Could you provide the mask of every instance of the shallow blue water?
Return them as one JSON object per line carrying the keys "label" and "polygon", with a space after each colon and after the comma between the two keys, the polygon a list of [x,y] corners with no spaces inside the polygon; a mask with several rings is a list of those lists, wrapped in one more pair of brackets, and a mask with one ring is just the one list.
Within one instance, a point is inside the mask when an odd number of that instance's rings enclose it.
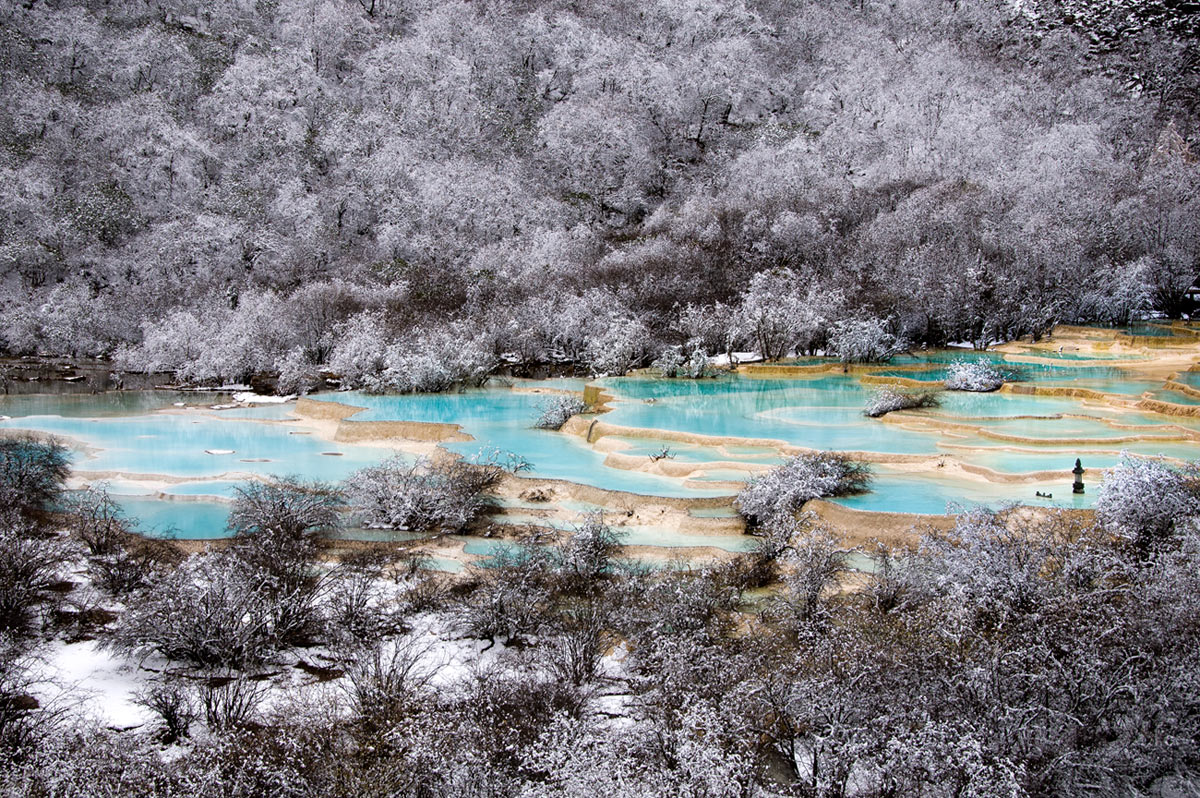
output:
{"label": "shallow blue water", "polygon": [[[1049,483],[1000,485],[943,479],[917,474],[899,474],[879,473],[875,477],[871,492],[832,500],[840,505],[859,510],[929,514],[943,514],[958,508],[977,506],[999,507],[1007,503],[1017,503],[1036,506],[1076,508],[1091,507],[1095,499],[1094,490],[1079,496],[1071,493],[1072,478],[1066,477],[1060,482]],[[1052,493],[1053,499],[1043,499],[1036,496],[1037,491]]]}
{"label": "shallow blue water", "polygon": [[1147,356],[1135,354],[1118,354],[1103,352],[1059,352],[1055,350],[1044,350],[1038,349],[1025,351],[1018,354],[1047,359],[1069,361],[1132,361],[1145,360]]}
{"label": "shallow blue water", "polygon": [[196,501],[167,501],[145,498],[120,496],[114,498],[129,518],[136,520],[140,532],[151,537],[171,538],[187,540],[209,540],[228,537],[226,526],[231,506],[227,503]]}
{"label": "shallow blue water", "polygon": [[1146,322],[1138,322],[1127,325],[1110,328],[1119,332],[1136,336],[1159,337],[1173,337],[1175,334],[1168,326]]}
{"label": "shallow blue water", "polygon": [[645,427],[718,436],[780,440],[798,446],[817,449],[895,453],[933,452],[935,437],[884,425],[861,415],[871,389],[863,387],[856,379],[839,375],[796,380],[729,377],[712,380],[691,381],[627,378],[619,381],[607,380],[603,383],[620,398],[602,418],[604,422],[623,426]]}
{"label": "shallow blue water", "polygon": [[[1074,445],[1060,442],[1070,438],[1110,439],[1136,434],[1172,434],[1168,424],[1196,428],[1200,421],[1090,406],[1072,398],[944,392],[940,408],[894,418],[915,429],[863,417],[861,410],[874,388],[840,372],[795,379],[731,377],[695,381],[634,377],[602,380],[605,389],[616,396],[610,413],[597,417],[609,424],[739,438],[767,438],[815,449],[924,454],[951,453],[962,460],[1009,473],[1068,470],[1078,455],[1093,472],[1116,463],[1116,449],[1194,460],[1200,448],[1185,440]],[[76,454],[76,470],[169,475],[190,480],[164,489],[172,495],[231,498],[240,473],[337,481],[391,453],[386,449],[327,442],[310,435],[291,434],[295,425],[262,421],[289,417],[291,405],[276,405],[212,413],[197,411],[147,412],[181,400],[175,393],[0,398],[0,414],[27,416],[0,423],[0,428],[28,428],[69,436],[99,451],[92,457]],[[353,393],[322,394],[315,398],[367,408],[352,420],[408,420],[459,424],[477,440],[446,447],[468,456],[490,447],[515,452],[533,463],[532,474],[647,495],[686,496],[728,495],[729,488],[703,489],[703,482],[744,480],[747,471],[720,468],[686,481],[603,466],[605,455],[576,436],[531,428],[549,395],[497,387],[454,394],[381,396]],[[997,485],[890,472],[884,468],[872,494],[842,500],[851,507],[908,512],[943,512],[946,502],[1034,501],[1033,486]],[[124,497],[151,525],[176,527],[182,537],[222,537],[228,503],[155,500],[148,496]],[[622,439],[631,455],[653,455],[666,444],[679,462],[739,461],[767,465],[781,459],[774,450],[756,446],[683,444],[631,437]],[[1048,366],[1029,371],[1040,381],[1111,384],[1113,389],[1136,393],[1152,382],[1126,379],[1121,368]],[[964,432],[920,428],[920,418],[938,418],[1046,441],[1045,450],[1006,452],[1014,444]],[[707,545],[676,535],[673,544],[663,543],[664,530],[630,530],[644,545]],[[957,359],[997,359],[996,353],[951,352],[904,361],[934,363]],[[1098,420],[1106,418],[1145,426],[1140,430],[1117,429]],[[580,388],[581,380],[537,382],[540,387]],[[113,493],[146,492],[133,485]],[[954,444],[978,447],[981,451],[958,450]]]}
{"label": "shallow blue water", "polygon": [[339,481],[360,468],[383,459],[389,452],[379,448],[323,441],[309,435],[291,435],[289,425],[227,419],[196,411],[96,419],[41,415],[0,421],[0,428],[29,429],[66,436],[99,450],[94,455],[77,454],[72,467],[86,471],[115,471],[132,474],[156,474],[184,477],[217,477],[229,473],[250,473],[275,476],[294,475],[308,479]]}
{"label": "shallow blue water", "polygon": [[1152,398],[1156,400],[1176,404],[1190,406],[1200,405],[1200,398],[1194,397],[1179,391],[1166,389],[1154,392]]}
{"label": "shallow blue water", "polygon": [[98,394],[40,394],[0,395],[0,414],[15,417],[53,415],[75,418],[100,418],[141,415],[177,404],[213,404],[230,401],[230,395],[218,393],[166,391],[118,391]]}
{"label": "shallow blue water", "polygon": [[353,416],[352,421],[395,420],[460,424],[476,441],[448,443],[445,448],[466,456],[473,456],[483,448],[496,448],[522,456],[532,465],[528,474],[591,485],[611,490],[663,496],[697,496],[722,495],[720,490],[691,490],[677,480],[656,475],[610,468],[602,465],[606,454],[595,450],[579,437],[531,427],[540,414],[538,405],[547,399],[545,395],[516,392],[502,388],[486,388],[448,394],[372,395],[356,392],[322,395],[318,398],[363,407],[364,411]]}

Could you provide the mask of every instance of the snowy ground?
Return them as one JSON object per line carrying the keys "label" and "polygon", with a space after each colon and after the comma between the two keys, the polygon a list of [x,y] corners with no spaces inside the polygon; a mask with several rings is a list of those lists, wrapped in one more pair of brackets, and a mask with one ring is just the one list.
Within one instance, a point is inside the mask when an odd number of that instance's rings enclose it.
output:
{"label": "snowy ground", "polygon": [[[177,666],[160,659],[137,661],[108,650],[100,640],[54,641],[39,651],[35,694],[41,705],[65,710],[111,728],[127,730],[155,722],[153,714],[137,704],[136,695],[160,680],[163,672]],[[392,644],[406,647],[420,658],[416,670],[434,689],[447,690],[492,666],[512,651],[503,643],[462,637],[455,632],[452,618],[447,614],[425,613],[409,618],[411,631]],[[313,648],[284,653],[261,670],[271,674],[264,710],[312,689],[336,689],[345,678],[325,679],[314,675],[311,669],[344,666],[346,659],[326,649]],[[594,707],[601,715],[621,715],[626,700],[622,691],[614,694],[596,696]],[[605,676],[620,678],[625,649],[619,646],[601,665]]]}

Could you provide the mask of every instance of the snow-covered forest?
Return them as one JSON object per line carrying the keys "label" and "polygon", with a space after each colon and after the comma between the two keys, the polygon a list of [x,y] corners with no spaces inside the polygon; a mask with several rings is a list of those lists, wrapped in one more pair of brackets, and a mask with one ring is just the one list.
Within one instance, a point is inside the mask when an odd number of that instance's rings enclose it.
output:
{"label": "snow-covered forest", "polygon": [[287,389],[303,388],[324,365],[360,384],[401,389],[469,382],[504,361],[516,370],[554,360],[609,374],[648,363],[673,344],[713,353],[752,347],[767,356],[837,348],[837,330],[873,324],[905,344],[985,343],[1044,333],[1057,321],[1121,322],[1154,311],[1178,315],[1197,271],[1200,210],[1193,146],[1199,117],[1195,9],[1165,0],[1093,2],[915,0],[872,2],[423,3],[394,0],[162,1],[108,3],[7,2],[0,11],[0,171],[1,344],[13,354],[110,355],[134,369],[175,369],[196,382],[282,371]]}

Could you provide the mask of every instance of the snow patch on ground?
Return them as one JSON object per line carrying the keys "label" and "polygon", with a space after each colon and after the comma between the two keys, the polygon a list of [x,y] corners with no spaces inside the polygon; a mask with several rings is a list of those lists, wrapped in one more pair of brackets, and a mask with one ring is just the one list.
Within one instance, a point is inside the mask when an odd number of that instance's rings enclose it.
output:
{"label": "snow patch on ground", "polygon": [[242,391],[233,394],[233,401],[244,404],[279,404],[291,401],[297,398],[295,394],[290,394],[286,396],[264,395],[255,393],[251,391]]}
{"label": "snow patch on ground", "polygon": [[67,702],[82,713],[95,718],[104,725],[123,728],[141,725],[152,720],[150,713],[134,702],[134,694],[145,686],[145,676],[135,665],[105,649],[95,639],[69,643],[55,640],[43,654],[45,664],[41,676],[38,699],[44,703]]}

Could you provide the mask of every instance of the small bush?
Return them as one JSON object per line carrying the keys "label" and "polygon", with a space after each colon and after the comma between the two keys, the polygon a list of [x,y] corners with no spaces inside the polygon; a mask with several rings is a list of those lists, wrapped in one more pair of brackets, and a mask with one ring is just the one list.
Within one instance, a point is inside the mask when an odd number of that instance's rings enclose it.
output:
{"label": "small bush", "polygon": [[274,531],[290,536],[313,534],[336,527],[339,522],[338,509],[342,500],[340,493],[328,485],[316,482],[306,483],[294,478],[287,478],[273,483],[248,482],[235,489],[235,498],[228,522],[229,529],[239,535],[248,535]]}
{"label": "small bush", "polygon": [[541,414],[534,424],[537,429],[559,430],[572,416],[587,412],[588,406],[580,397],[573,395],[562,395],[548,399],[537,406]]}
{"label": "small bush", "polygon": [[979,361],[959,361],[949,365],[949,373],[944,383],[946,389],[951,390],[977,392],[989,392],[998,390],[1005,382],[1007,378],[1005,373],[990,363]]}
{"label": "small bush", "polygon": [[699,348],[694,349],[690,355],[685,356],[680,346],[674,346],[664,350],[656,360],[652,362],[652,367],[658,370],[663,377],[674,378],[700,379],[709,375],[710,371],[707,352]]}
{"label": "small bush", "polygon": [[1158,461],[1123,455],[1117,465],[1107,471],[1099,488],[1096,505],[1097,516],[1108,529],[1126,537],[1142,548],[1150,548],[1172,536],[1183,521],[1200,513],[1200,471],[1194,464],[1181,471]]}
{"label": "small bush", "polygon": [[177,682],[153,684],[134,695],[134,702],[153,713],[160,722],[159,739],[165,744],[172,744],[189,735],[191,725],[197,717],[197,709],[191,693]]}
{"label": "small bush", "polygon": [[0,518],[0,634],[27,632],[34,622],[34,612],[39,606],[53,598],[50,587],[62,578],[62,569],[70,558],[71,551],[61,540],[37,537],[27,523],[10,514],[10,518]]}
{"label": "small bush", "polygon": [[171,660],[188,662],[197,666],[241,668],[259,663],[278,648],[273,603],[263,585],[262,575],[231,552],[195,554],[176,569],[132,597],[118,624],[111,643],[117,650],[138,655],[157,654]]}
{"label": "small bush", "polygon": [[0,440],[0,509],[12,509],[25,516],[44,509],[60,496],[69,471],[70,456],[66,447],[54,441],[42,441],[23,437]]}
{"label": "small bush", "polygon": [[226,730],[246,725],[254,719],[267,696],[268,684],[264,681],[255,680],[240,674],[236,676],[212,679],[199,688],[199,702],[203,710],[206,722],[210,729],[219,730]]}
{"label": "small bush", "polygon": [[764,525],[776,519],[787,519],[801,509],[804,503],[811,499],[856,494],[868,489],[871,477],[868,464],[838,453],[818,452],[798,455],[777,468],[750,480],[737,496],[736,505],[740,513],[754,525]]}
{"label": "small bush", "polygon": [[71,530],[87,547],[90,554],[94,556],[112,555],[120,551],[130,540],[133,534],[133,524],[125,517],[122,509],[108,493],[105,487],[87,489],[73,493],[66,501],[66,509]]}
{"label": "small bush", "polygon": [[355,661],[346,672],[346,677],[339,685],[346,696],[353,717],[362,722],[377,726],[385,726],[406,716],[421,700],[434,673],[433,662],[429,656],[429,647],[407,637],[394,641],[382,642],[359,651]]}
{"label": "small bush", "polygon": [[544,549],[537,547],[504,547],[496,548],[489,561],[486,574],[472,592],[464,598],[458,613],[458,620],[465,634],[476,638],[493,640],[499,636],[509,640],[533,633],[542,621],[550,599],[549,583],[552,577],[552,564]]}
{"label": "small bush", "polygon": [[349,496],[362,522],[367,525],[423,532],[459,532],[467,526],[492,503],[486,492],[499,482],[505,473],[520,471],[528,467],[523,461],[500,452],[483,453],[473,461],[459,460],[437,465],[422,457],[410,463],[400,457],[393,457],[376,466],[369,467],[352,475],[346,483]]}
{"label": "small bush", "polygon": [[586,586],[603,575],[610,567],[614,556],[619,550],[624,533],[616,531],[603,522],[602,513],[594,512],[585,516],[583,523],[579,525],[564,543],[557,547],[558,571],[568,582],[570,587]]}
{"label": "small bush", "polygon": [[934,407],[938,406],[939,400],[935,393],[908,393],[885,387],[877,390],[870,396],[863,412],[867,417],[876,418],[894,411]]}
{"label": "small bush", "polygon": [[97,586],[115,596],[122,596],[150,586],[165,569],[177,563],[180,558],[178,551],[162,541],[131,537],[122,549],[105,554],[89,557],[89,570],[94,582]]}

